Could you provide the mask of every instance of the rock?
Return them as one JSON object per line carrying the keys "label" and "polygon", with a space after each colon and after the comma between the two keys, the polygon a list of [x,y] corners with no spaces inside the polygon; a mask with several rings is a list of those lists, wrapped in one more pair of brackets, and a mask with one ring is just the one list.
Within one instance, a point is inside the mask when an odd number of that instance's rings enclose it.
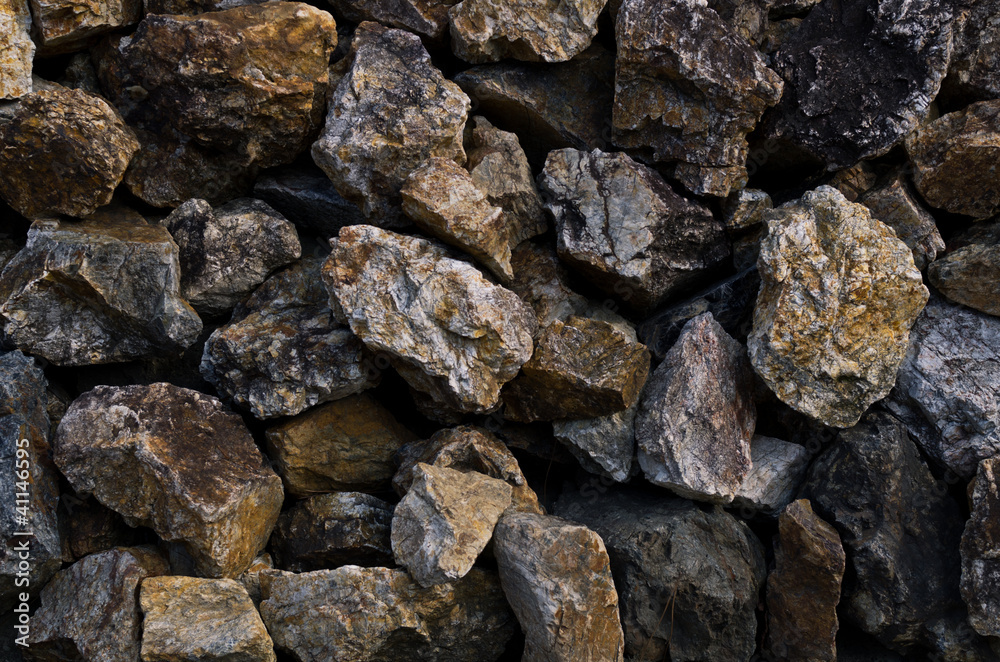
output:
{"label": "rock", "polygon": [[236,577],[246,569],[266,543],[284,501],[280,480],[269,467],[239,416],[225,410],[216,398],[163,383],[149,386],[99,387],[76,398],[61,422],[53,442],[55,462],[78,494],[92,494],[103,504],[122,515],[130,526],[149,526],[164,540],[179,542],[193,559],[195,571],[207,577]]}
{"label": "rock", "polygon": [[495,551],[503,590],[517,617],[526,640],[522,659],[526,662],[585,660],[623,661],[624,646],[618,599],[607,551],[601,537],[587,528],[556,517],[527,513],[509,513],[500,520],[495,533]]}
{"label": "rock", "polygon": [[930,281],[947,299],[995,316],[1000,315],[1000,305],[995,301],[996,284],[1000,278],[1000,221],[974,224],[969,230],[952,238],[949,250],[943,257],[931,263],[927,273]]}
{"label": "rock", "polygon": [[431,396],[438,403],[461,412],[485,413],[497,406],[501,386],[512,378],[531,355],[536,321],[533,312],[512,292],[487,281],[472,265],[451,258],[440,246],[422,239],[395,234],[369,226],[343,227],[322,275],[330,292],[338,298],[354,331],[371,350],[387,354],[394,368],[415,389]]}
{"label": "rock", "polygon": [[188,577],[148,577],[142,581],[139,597],[143,615],[141,655],[143,662],[184,662],[191,661],[272,662],[276,660],[271,640],[258,613],[245,589],[234,579],[204,579]]}
{"label": "rock", "polygon": [[122,517],[117,513],[102,505],[93,498],[82,500],[69,493],[64,493],[61,497],[60,503],[63,513],[63,522],[66,529],[66,538],[72,560],[78,560],[89,555],[106,551],[116,547],[130,546],[140,542],[140,535],[136,535],[138,531],[126,525]]}
{"label": "rock", "polygon": [[329,297],[320,276],[321,260],[308,257],[270,278],[236,311],[230,323],[216,330],[206,342],[201,367],[202,375],[222,393],[261,419],[298,414],[313,406],[363,391],[377,384],[380,376],[363,344],[330,307]]}
{"label": "rock", "polygon": [[87,5],[85,9],[64,0],[30,0],[34,23],[39,39],[39,53],[44,57],[82,50],[106,33],[135,25],[143,16],[143,0],[104,0]]}
{"label": "rock", "polygon": [[365,21],[356,30],[347,59],[346,73],[330,96],[329,109],[323,132],[312,148],[313,160],[331,179],[341,195],[359,206],[368,222],[388,227],[402,227],[400,190],[409,173],[430,157],[442,157],[463,165],[466,158],[462,142],[462,133],[470,106],[469,98],[433,65],[425,48],[416,35]]}
{"label": "rock", "polygon": [[615,144],[658,161],[675,162],[674,177],[694,194],[724,197],[746,184],[747,135],[754,127],[765,110],[779,101],[782,91],[782,79],[767,67],[762,56],[707,6],[693,0],[626,0],[622,5],[616,24],[617,53],[613,128]]}
{"label": "rock", "polygon": [[40,606],[31,617],[27,648],[21,648],[28,660],[46,661],[74,659],[107,662],[135,662],[139,660],[142,619],[138,600],[139,587],[145,578],[169,574],[167,561],[154,548],[145,547],[114,549],[85,557],[60,572],[42,589]]}
{"label": "rock", "polygon": [[448,10],[461,0],[331,0],[330,4],[335,8],[337,12],[348,20],[357,23],[372,21],[391,27],[409,31],[435,42],[440,41],[448,31],[449,19]]}
{"label": "rock", "polygon": [[269,171],[258,178],[254,186],[254,196],[261,199],[299,227],[319,234],[325,238],[335,236],[342,226],[365,223],[364,218],[357,206],[341,197],[328,177],[317,168],[287,166]]}
{"label": "rock", "polygon": [[1000,531],[997,526],[1000,509],[1000,458],[995,457],[980,461],[973,498],[973,509],[962,538],[961,549],[962,567],[961,594],[969,609],[969,622],[980,635],[1000,638],[1000,559]]}
{"label": "rock", "polygon": [[644,346],[610,323],[576,316],[568,318],[566,322],[554,321],[540,334],[533,356],[522,368],[522,373],[505,388],[504,396],[507,417],[520,422],[602,416],[625,410],[636,403],[649,372],[649,353]]}
{"label": "rock", "polygon": [[556,439],[560,441],[588,472],[607,477],[617,482],[626,482],[632,477],[635,452],[635,440],[634,423],[638,406],[638,402],[626,410],[594,418],[567,420],[558,420],[553,422],[553,432]]}
{"label": "rock", "polygon": [[377,491],[387,487],[396,469],[393,458],[401,446],[417,437],[396,421],[392,413],[369,395],[361,393],[317,407],[268,429],[266,435],[268,452],[291,495],[301,497],[311,494],[341,490],[354,491]]}
{"label": "rock", "polygon": [[484,193],[478,189],[468,171],[447,158],[435,157],[426,161],[410,173],[401,191],[403,212],[421,229],[447,243],[460,248],[474,257],[494,274],[506,282],[514,278],[510,262],[509,234],[502,208],[491,206]]}
{"label": "rock", "polygon": [[0,99],[14,99],[32,93],[32,65],[35,46],[30,36],[31,16],[27,0],[5,0],[0,7],[0,52],[4,54],[0,58]]}
{"label": "rock", "polygon": [[762,514],[768,516],[776,516],[792,502],[796,492],[804,480],[811,458],[809,452],[804,446],[761,435],[755,435],[750,443],[751,468],[736,494],[733,505],[740,510],[740,514]]}
{"label": "rock", "polygon": [[837,189],[851,202],[857,202],[861,196],[874,187],[878,180],[878,174],[869,163],[862,161],[854,165],[837,171],[830,176],[827,185]]}
{"label": "rock", "polygon": [[346,567],[300,574],[272,572],[263,578],[262,585],[265,600],[261,604],[261,614],[278,650],[289,653],[302,662],[389,662],[395,660],[411,660],[415,662],[490,662],[500,657],[516,626],[495,575],[477,568],[455,583],[422,588],[402,569]]}
{"label": "rock", "polygon": [[689,501],[623,489],[612,489],[598,496],[586,491],[563,493],[556,505],[557,515],[580,522],[599,534],[606,544],[621,605],[621,619],[625,637],[625,655],[633,660],[654,660],[666,658],[679,662],[703,660],[749,660],[756,647],[757,620],[755,612],[766,575],[763,546],[747,526],[720,508],[703,508]]}
{"label": "rock", "polygon": [[202,329],[201,321],[189,305],[181,299],[178,249],[165,228],[135,222],[96,219],[79,222],[56,220],[37,221],[29,230],[27,245],[0,273],[0,317],[9,340],[22,349],[62,366],[127,361],[159,354],[177,354],[195,341]]}
{"label": "rock", "polygon": [[597,20],[608,0],[572,0],[554,5],[536,0],[522,0],[512,3],[493,0],[464,0],[449,10],[452,50],[459,58],[471,63],[495,62],[507,58],[529,61],[562,62],[569,60],[586,49],[597,32]]}
{"label": "rock", "polygon": [[845,553],[837,531],[814,513],[808,500],[802,499],[787,505],[779,519],[779,533],[775,545],[775,568],[768,578],[767,585],[769,652],[774,660],[824,660],[832,662],[837,661],[836,634],[839,626],[836,610],[841,594],[841,585],[846,565]]}
{"label": "rock", "polygon": [[733,192],[727,197],[722,206],[722,219],[726,230],[731,231],[745,230],[765,223],[766,212],[774,207],[769,195],[764,190],[743,188]]}
{"label": "rock", "polygon": [[1000,83],[994,75],[1000,65],[1000,24],[997,19],[1000,14],[996,2],[975,2],[959,5],[969,11],[960,24],[957,19],[953,39],[953,46],[947,76],[943,82],[941,92],[943,97],[958,98],[966,102],[987,100],[1000,98]]}
{"label": "rock", "polygon": [[407,569],[412,577],[425,588],[458,580],[465,576],[492,537],[494,528],[501,515],[511,504],[512,487],[505,482],[476,472],[466,473],[449,468],[419,463],[413,469],[410,487],[396,508],[392,520],[391,543],[396,562]]}
{"label": "rock", "polygon": [[647,310],[720,268],[729,254],[729,248],[721,225],[703,205],[682,198],[653,170],[636,162],[623,153],[606,154],[597,149],[589,154],[571,148],[549,153],[539,184],[546,197],[545,206],[555,218],[558,250],[561,258],[599,287],[623,300],[632,309]]}
{"label": "rock", "polygon": [[390,565],[394,559],[389,535],[394,506],[378,498],[360,492],[340,492],[331,494],[321,494],[304,499],[280,516],[271,542],[279,567],[290,571],[303,572],[344,565],[377,566]]}
{"label": "rock", "polygon": [[82,90],[93,95],[102,95],[96,72],[91,59],[89,51],[74,53],[70,58],[63,75],[56,82],[64,87]]}
{"label": "rock", "polygon": [[249,567],[239,578],[241,584],[247,592],[257,609],[261,601],[261,589],[260,576],[263,571],[273,569],[273,563],[270,555],[266,553],[262,553],[256,557]]}
{"label": "rock", "polygon": [[276,269],[297,260],[301,255],[301,248],[294,227],[265,203],[251,199],[237,199],[213,210],[207,201],[193,199],[181,205],[161,222],[170,232],[180,249],[181,283],[183,296],[201,315],[220,316],[230,312],[235,305],[240,303]]}
{"label": "rock", "polygon": [[115,189],[122,180],[132,156],[140,148],[135,135],[122,121],[115,109],[102,99],[82,91],[58,87],[25,95],[20,99],[10,122],[0,124],[0,142],[6,146],[0,153],[0,196],[21,215],[31,218],[60,214],[81,217],[91,214],[99,207],[110,202]]}
{"label": "rock", "polygon": [[768,236],[764,239],[758,264],[763,283],[755,306],[753,330],[747,341],[754,370],[784,403],[828,425],[843,428],[853,426],[872,403],[886,396],[893,385],[908,342],[909,330],[929,296],[913,263],[912,252],[889,227],[872,218],[867,208],[847,201],[837,190],[822,186],[795,201],[781,206],[768,216]]}
{"label": "rock", "polygon": [[939,232],[934,219],[917,200],[915,193],[902,172],[896,170],[884,184],[863,194],[858,201],[869,209],[873,218],[879,220],[893,229],[898,237],[912,250],[915,266],[921,270],[934,260],[939,252],[945,250],[945,244]]}
{"label": "rock", "polygon": [[635,426],[639,465],[651,483],[669,488],[684,497],[721,503],[729,503],[739,491],[751,468],[751,441],[757,418],[753,395],[753,377],[744,346],[726,334],[709,312],[694,318],[686,324],[677,342],[653,373],[639,406]]}

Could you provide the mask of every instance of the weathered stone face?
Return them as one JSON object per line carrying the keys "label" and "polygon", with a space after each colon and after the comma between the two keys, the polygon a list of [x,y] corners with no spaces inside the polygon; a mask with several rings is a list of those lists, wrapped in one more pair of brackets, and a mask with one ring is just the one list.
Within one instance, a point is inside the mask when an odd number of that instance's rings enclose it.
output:
{"label": "weathered stone face", "polygon": [[633,462],[636,448],[634,426],[638,405],[638,401],[626,410],[604,416],[582,419],[566,419],[553,421],[553,434],[580,463],[583,468],[590,472],[607,477],[617,482],[626,482],[633,476]]}
{"label": "weathered stone face", "polygon": [[938,253],[945,250],[945,244],[939,232],[933,216],[923,208],[911,186],[902,172],[896,172],[884,184],[865,193],[857,200],[871,211],[872,217],[893,228],[899,238],[911,248],[916,268],[922,269],[934,261]]}
{"label": "weathered stone face", "polygon": [[103,0],[87,4],[85,9],[64,0],[30,0],[34,23],[40,38],[40,52],[44,55],[73,52],[84,48],[102,35],[117,29],[131,26],[139,22],[143,14],[143,0]]}
{"label": "weathered stone face", "polygon": [[1000,83],[995,74],[1000,66],[1000,24],[997,20],[1000,10],[996,2],[976,2],[960,8],[968,10],[966,17],[956,11],[956,23],[953,41],[953,47],[947,77],[942,84],[942,96],[957,97],[963,100],[978,101],[1000,98]]}
{"label": "weathered stone face", "polygon": [[981,636],[1000,637],[1000,560],[997,555],[1000,548],[1000,461],[996,457],[980,462],[972,496],[972,513],[964,532],[961,545],[962,565],[961,593],[969,609],[969,622]]}
{"label": "weathered stone face", "polygon": [[364,217],[356,205],[342,198],[326,175],[316,167],[286,166],[261,175],[254,184],[254,196],[261,199],[299,227],[315,232],[325,238],[334,237],[342,226],[365,223]]}
{"label": "weathered stone face", "polygon": [[0,62],[0,99],[8,99],[17,98],[32,92],[32,63],[35,46],[30,36],[31,16],[27,0],[4,0],[0,7]]}
{"label": "weathered stone face", "polygon": [[793,501],[794,496],[804,479],[811,459],[809,451],[800,445],[761,435],[756,435],[751,439],[750,447],[751,468],[737,491],[733,504],[742,516],[758,514],[772,517],[776,516],[789,504]]}
{"label": "weathered stone face", "polygon": [[1000,278],[1000,222],[993,221],[975,225],[967,231],[952,238],[948,253],[932,263],[928,269],[928,277],[933,286],[950,300],[995,316],[1000,315],[1000,303],[996,297],[996,283]]}
{"label": "weathered stone face", "polygon": [[460,0],[331,0],[331,5],[348,20],[358,23],[372,21],[395,28],[406,30],[435,41],[441,40],[448,31],[449,19],[448,10]]}

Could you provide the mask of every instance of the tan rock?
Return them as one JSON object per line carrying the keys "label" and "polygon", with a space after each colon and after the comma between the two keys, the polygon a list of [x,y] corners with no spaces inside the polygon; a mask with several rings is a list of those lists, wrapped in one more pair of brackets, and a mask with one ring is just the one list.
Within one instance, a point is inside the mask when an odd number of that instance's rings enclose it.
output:
{"label": "tan rock", "polygon": [[239,580],[241,584],[247,592],[256,607],[259,607],[261,600],[261,580],[260,576],[263,571],[273,569],[274,565],[270,554],[266,553],[258,555],[244,573],[240,575]]}
{"label": "tan rock", "polygon": [[30,0],[33,19],[40,38],[39,51],[45,56],[81,50],[106,33],[138,23],[143,15],[143,0],[100,0],[83,6],[64,0]]}
{"label": "tan rock", "polygon": [[4,0],[0,5],[0,99],[10,99],[17,98],[32,92],[32,64],[35,46],[30,36],[31,16],[27,0]]}
{"label": "tan rock", "polygon": [[931,263],[928,272],[929,281],[945,296],[950,300],[995,316],[1000,315],[1000,303],[997,299],[997,284],[1000,280],[1000,224],[996,220],[977,224],[950,239],[949,251],[941,258]]}
{"label": "tan rock", "polygon": [[887,181],[863,194],[858,201],[868,207],[873,217],[891,227],[902,241],[912,250],[915,266],[921,270],[935,260],[938,253],[944,251],[945,245],[933,217],[921,204],[906,177],[900,170],[891,175]]}

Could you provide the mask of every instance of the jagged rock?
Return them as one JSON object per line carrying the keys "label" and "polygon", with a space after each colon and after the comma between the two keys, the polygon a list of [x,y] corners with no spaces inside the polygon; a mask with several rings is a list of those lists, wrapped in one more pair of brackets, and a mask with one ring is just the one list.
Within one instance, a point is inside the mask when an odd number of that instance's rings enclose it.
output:
{"label": "jagged rock", "polygon": [[91,214],[99,207],[110,202],[115,189],[122,180],[132,156],[140,148],[135,135],[122,121],[116,110],[101,98],[79,90],[57,87],[28,94],[20,99],[10,121],[0,124],[0,141],[5,147],[0,152],[0,196],[21,215],[31,218],[60,214],[81,217]]}
{"label": "jagged rock", "polygon": [[357,23],[372,21],[392,27],[410,31],[435,42],[441,40],[447,32],[449,23],[448,10],[461,0],[331,0],[330,4],[347,20]]}
{"label": "jagged rock", "polygon": [[142,581],[139,597],[143,613],[141,654],[143,662],[223,661],[228,662],[276,662],[273,646],[263,623],[246,590],[234,579],[205,579],[176,577],[148,577]]}
{"label": "jagged rock", "polygon": [[554,321],[541,334],[531,359],[523,365],[521,374],[505,388],[503,397],[508,418],[520,422],[603,416],[627,409],[636,403],[649,372],[649,353],[643,345],[608,322],[572,316],[566,322]]}
{"label": "jagged rock", "polygon": [[416,35],[365,21],[356,29],[347,58],[346,73],[330,96],[328,115],[322,134],[312,147],[313,160],[331,179],[342,196],[360,206],[367,221],[387,227],[402,226],[400,189],[409,173],[430,157],[443,157],[464,165],[466,158],[462,142],[463,128],[471,105],[468,97],[433,65],[426,50]]}
{"label": "jagged rock", "polygon": [[94,219],[77,222],[62,220],[36,221],[29,230],[27,245],[0,273],[0,318],[10,342],[57,365],[81,365],[132,360],[156,354],[178,353],[195,341],[203,326],[191,307],[180,298],[180,278],[177,247],[165,228],[134,222]]}
{"label": "jagged rock", "polygon": [[588,492],[564,493],[556,504],[556,514],[585,524],[599,534],[607,546],[616,587],[620,597],[626,656],[635,660],[657,660],[665,657],[678,662],[709,660],[749,660],[756,647],[757,620],[755,612],[766,575],[763,546],[747,526],[718,507],[705,509],[689,501],[615,488],[598,496]]}
{"label": "jagged rock", "polygon": [[423,587],[452,582],[465,576],[493,535],[494,527],[502,514],[511,504],[512,488],[508,483],[476,472],[462,472],[446,467],[417,463],[411,473],[411,483],[404,497],[396,507],[392,520],[391,543],[396,562],[407,569],[412,577]]}
{"label": "jagged rock", "polygon": [[755,435],[750,442],[751,469],[737,491],[733,504],[741,513],[754,514],[758,513],[769,516],[776,516],[789,504],[793,501],[794,496],[804,479],[811,459],[810,454],[804,446],[761,435]]}
{"label": "jagged rock", "polygon": [[773,208],[773,203],[769,195],[763,190],[743,188],[733,192],[727,197],[722,206],[722,218],[725,228],[730,231],[739,231],[757,226],[765,222],[765,215],[767,211]]}
{"label": "jagged rock", "polygon": [[854,165],[837,171],[829,178],[827,185],[837,189],[851,202],[857,202],[860,197],[874,186],[878,179],[878,174],[869,163],[862,161]]}
{"label": "jagged rock", "polygon": [[1000,306],[996,299],[996,284],[1000,279],[1000,220],[975,225],[965,232],[951,239],[948,253],[932,263],[928,269],[929,280],[942,294],[950,300],[995,316],[1000,315]]}
{"label": "jagged rock", "polygon": [[353,330],[371,350],[387,353],[393,366],[412,387],[431,396],[438,403],[459,411],[483,413],[496,407],[501,386],[512,378],[531,355],[536,321],[533,312],[512,292],[489,282],[472,265],[452,258],[439,246],[423,239],[395,234],[370,226],[351,226],[343,228],[322,273],[327,286],[343,307]]}
{"label": "jagged rock", "polygon": [[584,152],[573,149],[564,149],[549,153],[539,184],[546,197],[545,206],[555,218],[559,256],[601,288],[625,301],[630,308],[647,310],[719,268],[729,255],[729,247],[722,226],[705,206],[682,198],[652,169],[634,161],[624,153]]}
{"label": "jagged rock", "polygon": [[501,208],[493,206],[487,199],[485,193],[478,189],[468,171],[447,158],[435,157],[428,160],[410,173],[401,191],[403,212],[424,231],[470,254],[497,276],[507,282],[513,278],[510,260],[510,244],[505,217]]}
{"label": "jagged rock", "polygon": [[734,31],[738,35],[747,41],[755,48],[760,50],[768,24],[768,13],[772,5],[771,0],[709,0],[708,7],[716,12]]}
{"label": "jagged rock", "polygon": [[882,185],[869,191],[857,200],[871,211],[872,217],[879,220],[893,229],[898,237],[912,250],[915,266],[921,270],[934,261],[939,251],[945,250],[945,244],[939,232],[934,219],[918,201],[915,194],[902,171],[897,171]]}
{"label": "jagged rock", "polygon": [[302,167],[289,166],[270,171],[258,178],[254,187],[254,196],[261,199],[299,227],[315,232],[326,238],[336,235],[342,226],[365,223],[364,217],[356,205],[344,199],[327,176],[316,168],[311,169]]}
{"label": "jagged rock", "polygon": [[377,384],[380,376],[363,344],[330,307],[329,296],[320,277],[321,259],[307,258],[270,278],[235,312],[230,323],[216,330],[205,344],[201,372],[219,391],[250,410],[259,419],[294,415],[316,405],[363,391]]}
{"label": "jagged rock", "polygon": [[103,34],[138,23],[143,15],[143,0],[103,0],[87,4],[85,9],[64,0],[30,0],[34,24],[39,38],[39,53],[45,57],[63,53],[70,53],[87,47]]}
{"label": "jagged rock", "polygon": [[969,609],[969,622],[980,635],[1000,638],[1000,554],[1000,530],[996,524],[1000,519],[1000,456],[980,461],[972,499],[973,507],[971,516],[966,525],[961,544],[962,567],[961,594]]}
{"label": "jagged rock", "polygon": [[418,662],[491,662],[501,655],[516,626],[495,574],[476,569],[457,582],[422,589],[403,569],[345,567],[298,574],[271,571],[262,577],[263,600],[261,614],[278,650],[287,652],[302,662],[391,662],[399,660]]}
{"label": "jagged rock", "polygon": [[775,568],[768,578],[767,585],[769,652],[774,660],[807,660],[837,662],[836,635],[839,626],[836,611],[841,595],[841,585],[846,565],[845,553],[837,531],[814,513],[808,500],[802,499],[787,505],[779,519],[779,532],[775,545]]}
{"label": "jagged rock", "polygon": [[895,382],[897,369],[905,354],[909,331],[929,296],[909,249],[888,226],[872,218],[866,206],[848,202],[837,190],[822,186],[797,200],[783,205],[768,215],[768,234],[763,243],[758,264],[763,283],[755,306],[753,330],[748,339],[751,362],[757,373],[784,403],[826,424],[841,428],[853,426],[872,403],[886,396]]}
{"label": "jagged rock", "polygon": [[247,569],[239,578],[241,584],[247,592],[256,608],[259,608],[261,600],[261,589],[260,576],[263,571],[273,569],[273,562],[270,555],[266,553],[259,554]]}
{"label": "jagged rock", "polygon": [[751,440],[756,422],[756,407],[753,400],[753,374],[743,345],[729,337],[709,312],[694,318],[686,324],[676,343],[653,373],[640,402],[635,424],[639,464],[649,481],[689,498],[724,503],[730,502],[739,491],[751,468]]}
{"label": "jagged rock", "polygon": [[138,601],[139,587],[145,578],[169,574],[169,568],[165,558],[151,547],[134,547],[115,549],[85,557],[60,572],[42,589],[40,606],[31,617],[28,647],[22,649],[27,659],[42,662],[72,659],[107,662],[135,662],[139,660],[142,619]]}
{"label": "jagged rock", "polygon": [[633,476],[633,460],[635,456],[635,440],[634,423],[638,406],[638,401],[634,405],[623,411],[600,417],[570,420],[558,420],[553,422],[554,437],[560,441],[587,471],[607,477],[617,482],[626,482]]}
{"label": "jagged rock", "polygon": [[297,497],[340,490],[376,491],[388,485],[395,471],[394,455],[404,444],[415,439],[415,435],[397,422],[391,412],[366,393],[349,397],[317,407],[267,430],[266,435],[268,451],[290,494]]}
{"label": "jagged rock", "polygon": [[980,101],[1000,98],[1000,83],[997,79],[996,72],[1000,66],[1000,7],[994,2],[961,3],[958,7],[969,10],[962,18],[960,27],[957,19],[953,43],[947,78],[942,83],[942,97],[959,98],[964,101]]}
{"label": "jagged rock", "polygon": [[789,37],[775,57],[775,67],[785,80],[785,93],[764,129],[764,135],[790,144],[820,160],[829,171],[852,166],[860,160],[885,154],[923,121],[946,73],[950,54],[952,4],[939,0],[921,0],[915,3],[896,0],[868,0],[849,3],[819,3]]}
{"label": "jagged rock", "polygon": [[495,62],[507,58],[529,61],[562,62],[569,60],[586,49],[597,32],[597,20],[608,0],[572,0],[555,4],[537,0],[518,0],[512,3],[493,0],[464,0],[449,10],[452,50],[459,58],[471,63]]}
{"label": "jagged rock", "polygon": [[32,21],[27,0],[4,0],[0,7],[0,72],[0,99],[14,99],[32,92],[32,65],[35,47],[30,35]]}
{"label": "jagged rock", "polygon": [[266,543],[284,501],[280,480],[267,464],[239,416],[225,410],[216,398],[163,383],[149,386],[99,387],[76,398],[61,422],[53,442],[55,462],[78,494],[92,494],[103,504],[121,514],[130,526],[150,526],[163,540],[179,542],[193,560],[195,570],[204,577],[234,577],[243,572]]}
{"label": "jagged rock", "polygon": [[587,528],[557,517],[527,513],[508,513],[498,523],[494,539],[496,556],[503,590],[517,617],[525,636],[524,662],[585,660],[622,661],[624,648],[622,628],[618,612],[619,602],[612,575],[607,551],[601,537]]}
{"label": "jagged rock", "polygon": [[64,87],[81,90],[94,95],[102,95],[99,82],[89,52],[85,51],[76,53],[71,56],[63,74],[56,82]]}
{"label": "jagged rock", "polygon": [[364,566],[390,565],[393,559],[390,537],[393,506],[378,498],[359,492],[340,492],[332,494],[321,494],[304,499],[280,516],[271,543],[279,567],[291,571],[302,572],[349,564]]}
{"label": "jagged rock", "polygon": [[714,11],[694,0],[626,0],[622,5],[616,24],[617,55],[613,127],[615,144],[657,160],[675,162],[674,175],[690,192],[724,197],[746,184],[747,136],[766,109],[780,101],[782,90],[782,79],[767,67],[763,58]]}

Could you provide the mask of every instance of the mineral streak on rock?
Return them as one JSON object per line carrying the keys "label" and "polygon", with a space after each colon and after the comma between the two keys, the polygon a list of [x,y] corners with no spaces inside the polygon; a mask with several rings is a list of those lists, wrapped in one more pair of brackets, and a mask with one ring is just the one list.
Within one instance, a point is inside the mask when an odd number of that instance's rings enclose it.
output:
{"label": "mineral streak on rock", "polygon": [[778,102],[782,92],[782,79],[767,67],[762,56],[706,5],[693,0],[625,0],[616,20],[617,53],[613,126],[615,144],[658,161],[676,162],[674,176],[691,192],[723,197],[746,183],[747,134],[754,128],[764,111]]}
{"label": "mineral streak on rock", "polygon": [[0,5],[0,99],[13,99],[31,93],[33,88],[31,72],[35,46],[30,36],[31,22],[28,0],[4,0]]}
{"label": "mineral streak on rock", "polygon": [[461,0],[330,0],[330,4],[347,20],[357,23],[372,21],[391,27],[410,31],[435,42],[440,41],[448,31],[449,19],[448,13],[450,8]]}
{"label": "mineral streak on rock", "polygon": [[934,219],[918,200],[914,191],[902,172],[897,171],[882,185],[869,191],[857,200],[871,211],[872,217],[891,227],[902,241],[912,250],[915,266],[921,270],[934,261],[938,253],[945,250],[945,244],[940,234]]}
{"label": "mineral streak on rock", "polygon": [[451,258],[442,247],[423,239],[401,235],[370,226],[343,227],[323,271],[323,277],[332,294],[339,300],[354,332],[371,350],[387,353],[395,369],[414,389],[429,394],[436,402],[461,412],[488,412],[497,406],[501,386],[512,378],[531,356],[536,320],[532,311],[512,292],[487,281],[473,265]]}
{"label": "mineral streak on rock", "polygon": [[962,567],[961,591],[963,599],[969,608],[969,622],[976,631],[983,636],[1000,637],[1000,456],[980,461],[972,498],[973,510],[964,532],[961,545]]}
{"label": "mineral streak on rock", "polygon": [[810,454],[804,446],[761,435],[755,435],[750,442],[752,467],[737,492],[733,505],[743,511],[771,516],[775,516],[793,501],[795,493],[803,481],[811,459]]}
{"label": "mineral streak on rock", "polygon": [[929,296],[919,271],[915,268],[911,251],[888,226],[872,218],[866,206],[848,202],[837,190],[822,186],[794,202],[786,203],[768,215],[768,234],[762,244],[758,267],[763,281],[755,309],[753,330],[748,340],[751,361],[757,373],[784,403],[826,424],[840,428],[853,426],[872,403],[886,396],[895,382],[896,372],[906,352],[909,331]]}
{"label": "mineral streak on rock", "polygon": [[929,281],[948,299],[995,316],[1000,315],[1000,303],[997,299],[997,284],[1000,280],[1000,221],[974,224],[970,229],[951,239],[948,253],[931,264],[928,271]]}
{"label": "mineral streak on rock", "polygon": [[21,348],[59,365],[79,365],[125,361],[162,353],[179,353],[194,342],[202,329],[201,321],[189,305],[180,298],[180,278],[177,247],[165,228],[122,220],[94,219],[77,222],[61,220],[36,221],[29,231],[27,244],[0,274],[0,317],[9,340]]}
{"label": "mineral streak on rock", "polygon": [[99,0],[91,3],[77,4],[64,0],[30,0],[33,18],[39,37],[39,50],[44,57],[83,49],[102,35],[115,30],[131,26],[139,22],[143,15],[143,0]]}
{"label": "mineral streak on rock", "polygon": [[193,560],[196,572],[207,577],[236,577],[246,569],[266,543],[284,500],[280,481],[261,454],[239,416],[225,410],[216,398],[163,383],[149,386],[98,387],[76,399],[61,422],[53,442],[55,462],[79,494],[92,494],[103,504],[121,514],[130,526],[150,526],[163,540],[180,542]]}
{"label": "mineral streak on rock", "polygon": [[462,142],[470,100],[455,83],[448,81],[430,61],[430,57],[417,35],[366,21],[358,27],[351,43],[346,73],[331,94],[326,122],[320,137],[312,146],[312,158],[334,183],[341,195],[361,208],[368,222],[387,227],[402,226],[400,190],[407,176],[429,157],[443,157],[464,165],[466,158]]}

